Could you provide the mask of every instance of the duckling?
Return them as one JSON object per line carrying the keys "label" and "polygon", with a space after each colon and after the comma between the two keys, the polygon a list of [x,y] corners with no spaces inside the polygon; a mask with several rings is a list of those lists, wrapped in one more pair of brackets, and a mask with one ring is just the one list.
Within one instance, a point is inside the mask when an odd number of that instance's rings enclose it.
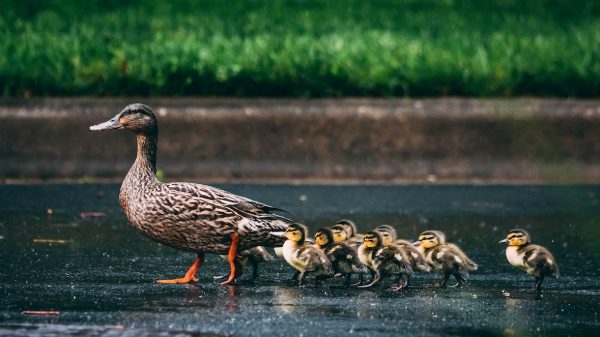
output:
{"label": "duckling", "polygon": [[285,260],[293,267],[297,270],[292,279],[298,281],[301,286],[304,282],[304,279],[309,273],[315,275],[315,286],[318,286],[320,280],[333,277],[334,273],[331,263],[323,251],[316,247],[305,242],[307,231],[306,227],[300,224],[294,223],[287,228],[285,232],[287,239],[283,246],[283,255]]}
{"label": "duckling", "polygon": [[386,224],[378,226],[373,230],[380,234],[382,238],[382,245],[385,246],[392,244],[397,238],[397,233],[395,229],[395,228],[390,225]]}
{"label": "duckling", "polygon": [[227,254],[230,268],[229,278],[221,284],[230,284],[239,276],[240,271],[234,260],[238,252],[258,246],[281,246],[285,239],[275,234],[284,232],[291,221],[285,217],[272,213],[280,209],[206,185],[180,182],[166,183],[160,182],[156,177],[156,167],[158,124],[155,116],[149,107],[143,104],[130,104],[108,121],[89,127],[93,131],[99,131],[125,129],[135,133],[137,141],[137,157],[122,183],[119,196],[120,205],[129,223],[137,230],[153,240],[176,249],[197,253],[195,261],[182,278],[156,281],[160,283],[186,283],[197,282],[195,275],[204,259],[205,253],[220,254]]}
{"label": "duckling", "polygon": [[333,237],[332,231],[326,228],[323,228],[316,231],[314,238],[315,238],[315,245],[324,252],[331,262],[336,277],[339,276],[345,276],[345,287],[349,286],[352,273],[368,273],[368,269],[362,264],[358,258],[356,251],[351,248],[345,243],[335,243]]}
{"label": "duckling", "polygon": [[339,228],[343,228],[346,232],[346,238],[343,240],[347,241],[348,245],[352,248],[356,250],[360,244],[363,238],[362,234],[358,233],[356,225],[353,221],[347,219],[343,219],[337,221],[333,227]]}
{"label": "duckling", "polygon": [[372,274],[372,278],[370,284],[358,286],[361,288],[369,288],[377,284],[384,275],[397,275],[396,282],[398,284],[390,289],[397,291],[403,289],[408,285],[408,281],[413,272],[409,259],[406,252],[402,247],[393,245],[383,246],[381,235],[376,231],[372,231],[365,234],[363,244],[358,248],[360,261],[368,267]]}
{"label": "duckling", "polygon": [[413,270],[417,270],[423,272],[431,272],[431,268],[425,259],[423,253],[408,240],[399,239],[394,242],[393,245],[403,247],[409,258]]}
{"label": "duckling", "polygon": [[[236,257],[236,264],[239,264],[240,271],[239,275],[243,274],[243,267],[250,265],[254,268],[249,282],[254,282],[258,276],[258,269],[260,263],[270,262],[274,260],[274,257],[269,253],[265,247],[261,246],[259,246],[240,252]],[[225,280],[230,275],[228,274],[222,276],[217,276],[213,278],[216,280]],[[226,255],[222,257],[227,258]]]}
{"label": "duckling", "polygon": [[393,245],[402,247],[402,248],[407,255],[409,259],[411,266],[413,270],[418,270],[424,272],[431,272],[431,267],[427,263],[422,253],[410,242],[406,240],[401,239],[397,239],[397,233],[394,227],[390,225],[385,224],[377,227],[374,229],[382,236],[382,245],[385,246]]}
{"label": "duckling", "polygon": [[418,245],[428,264],[434,269],[444,275],[442,279],[434,283],[434,285],[444,289],[450,276],[454,276],[457,282],[456,286],[460,286],[468,280],[469,276],[469,271],[475,271],[479,267],[473,261],[468,258],[464,252],[455,244],[446,243],[446,237],[444,233],[440,231],[431,230],[420,233],[419,240],[413,244]]}
{"label": "duckling", "polygon": [[529,233],[522,229],[511,229],[508,233],[506,238],[498,243],[507,243],[506,256],[510,264],[518,268],[535,277],[534,286],[534,290],[541,291],[541,286],[543,281],[546,276],[550,276],[559,277],[559,267],[554,257],[549,250],[544,247],[539,245],[531,244],[531,239]]}

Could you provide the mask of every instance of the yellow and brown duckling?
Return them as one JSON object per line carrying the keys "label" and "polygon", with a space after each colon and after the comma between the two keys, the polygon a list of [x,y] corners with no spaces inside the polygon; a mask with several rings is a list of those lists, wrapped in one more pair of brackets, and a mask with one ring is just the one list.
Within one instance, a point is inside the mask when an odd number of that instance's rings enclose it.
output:
{"label": "yellow and brown duckling", "polygon": [[477,270],[478,266],[471,260],[467,256],[456,244],[446,243],[446,236],[442,231],[431,230],[423,232],[419,236],[419,240],[413,244],[418,245],[428,264],[435,270],[443,274],[443,278],[433,284],[444,289],[450,276],[454,276],[457,282],[456,286],[460,286],[469,279],[469,272]]}
{"label": "yellow and brown duckling", "polygon": [[283,246],[283,257],[289,264],[297,270],[292,279],[298,281],[300,285],[304,283],[305,277],[310,274],[315,277],[315,285],[318,286],[320,280],[333,277],[334,273],[331,263],[323,251],[316,247],[306,242],[307,230],[305,226],[296,223],[289,226],[285,232],[287,239]]}
{"label": "yellow and brown duckling", "polygon": [[368,269],[360,261],[357,255],[357,252],[345,243],[335,243],[333,237],[331,230],[323,227],[315,232],[315,245],[325,253],[331,263],[336,277],[339,276],[345,276],[345,285],[349,287],[351,277],[353,273],[368,273]]}
{"label": "yellow and brown duckling", "polygon": [[431,272],[431,267],[427,263],[423,255],[420,250],[415,247],[412,243],[406,240],[401,239],[397,239],[397,233],[394,227],[390,225],[385,224],[383,225],[377,226],[374,230],[380,234],[382,238],[382,246],[386,246],[393,245],[402,247],[402,248],[407,255],[410,261],[413,270],[416,270],[424,272]]}
{"label": "yellow and brown duckling", "polygon": [[374,231],[378,232],[382,238],[382,245],[385,246],[392,244],[397,240],[397,233],[394,227],[390,225],[386,224],[385,224],[377,226],[374,230]]}
{"label": "yellow and brown duckling", "polygon": [[149,107],[143,104],[132,104],[127,106],[110,120],[90,127],[91,131],[99,131],[125,129],[134,132],[137,140],[137,157],[125,178],[120,189],[119,200],[128,222],[137,230],[152,240],[177,249],[196,253],[195,261],[182,278],[157,281],[161,283],[188,283],[197,281],[195,274],[203,261],[205,253],[220,254],[227,254],[230,267],[230,275],[223,284],[231,284],[240,273],[236,259],[237,253],[257,246],[281,246],[285,240],[280,236],[273,234],[284,232],[290,221],[271,212],[279,210],[277,208],[206,185],[182,182],[166,183],[160,182],[156,177],[156,167],[158,124],[155,116]]}
{"label": "yellow and brown duckling", "polygon": [[549,250],[544,247],[539,245],[531,244],[531,238],[527,231],[520,229],[511,229],[508,233],[506,238],[499,243],[507,243],[506,257],[510,264],[524,271],[535,278],[534,289],[540,291],[544,278],[550,276],[559,277],[559,267],[554,257]]}
{"label": "yellow and brown duckling", "polygon": [[[243,274],[243,267],[252,266],[253,269],[250,281],[254,282],[258,276],[259,264],[273,261],[274,257],[269,253],[265,247],[261,246],[259,246],[240,252],[236,257],[236,264],[239,264],[240,271],[239,275]],[[215,280],[224,280],[228,278],[229,274],[225,274],[227,275],[214,277]],[[227,258],[226,255],[222,257]]]}
{"label": "yellow and brown duckling", "polygon": [[[331,227],[335,242],[340,243],[345,242],[352,248],[356,250],[362,241],[364,235],[358,233],[356,225],[353,221],[347,219],[343,219],[337,221],[334,226]],[[340,229],[345,232],[345,236],[341,236]]]}
{"label": "yellow and brown duckling", "polygon": [[358,250],[359,254],[359,258],[362,263],[368,267],[372,274],[372,278],[370,284],[358,286],[361,288],[368,288],[373,286],[380,282],[381,278],[386,275],[396,275],[396,285],[390,289],[397,291],[406,287],[413,272],[410,260],[404,247],[394,245],[382,246],[382,236],[376,231],[372,231],[365,234],[363,242]]}

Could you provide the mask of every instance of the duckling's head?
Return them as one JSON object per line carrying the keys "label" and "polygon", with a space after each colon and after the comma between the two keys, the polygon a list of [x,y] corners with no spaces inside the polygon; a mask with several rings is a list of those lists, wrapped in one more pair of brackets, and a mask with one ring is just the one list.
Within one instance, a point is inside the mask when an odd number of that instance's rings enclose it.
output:
{"label": "duckling's head", "polygon": [[380,234],[382,239],[382,246],[386,246],[393,243],[397,238],[397,233],[395,229],[395,228],[390,225],[385,224],[383,225],[378,226],[373,230]]}
{"label": "duckling's head", "polygon": [[357,231],[357,229],[356,225],[353,221],[346,219],[341,219],[343,220],[338,220],[335,225],[340,225],[344,227],[346,229],[347,233],[347,238],[350,238],[356,235]]}
{"label": "duckling's head", "polygon": [[317,230],[314,237],[315,238],[315,242],[318,246],[323,247],[329,244],[334,242],[332,231],[326,228],[322,228],[318,230]]}
{"label": "duckling's head", "polygon": [[127,106],[120,112],[112,118],[106,122],[91,126],[89,129],[93,131],[100,131],[118,129],[127,129],[139,134],[149,134],[156,133],[157,129],[157,124],[156,117],[148,106],[140,103],[135,103]]}
{"label": "duckling's head", "polygon": [[307,233],[307,228],[303,225],[296,223],[295,223],[288,226],[285,232],[288,240],[293,241],[299,243],[304,243]]}
{"label": "duckling's head", "polygon": [[415,243],[420,245],[423,248],[427,249],[435,247],[446,242],[446,238],[444,233],[440,231],[434,230],[431,230],[423,232],[419,235],[419,240]]}
{"label": "duckling's head", "polygon": [[363,245],[364,243],[365,247],[372,248],[376,248],[381,247],[382,243],[382,238],[380,234],[375,231],[371,231],[366,233],[363,240]]}
{"label": "duckling's head", "polygon": [[347,228],[343,225],[338,224],[331,227],[331,232],[333,236],[333,239],[335,243],[342,243],[348,240],[349,237],[348,234]]}
{"label": "duckling's head", "polygon": [[528,244],[530,241],[530,236],[528,232],[522,229],[513,229],[508,232],[507,237],[503,240],[502,240],[498,243],[508,243],[509,246],[520,246]]}

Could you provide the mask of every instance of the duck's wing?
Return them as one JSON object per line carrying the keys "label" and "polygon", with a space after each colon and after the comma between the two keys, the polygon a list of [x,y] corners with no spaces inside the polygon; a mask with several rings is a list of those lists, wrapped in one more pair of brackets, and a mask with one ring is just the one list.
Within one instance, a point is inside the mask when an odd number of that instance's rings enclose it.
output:
{"label": "duck's wing", "polygon": [[447,246],[459,256],[464,262],[466,268],[470,271],[475,271],[478,269],[478,265],[474,262],[464,253],[460,247],[455,244],[451,243],[448,243]]}
{"label": "duck's wing", "polygon": [[[290,221],[276,214],[269,213],[276,208],[206,185],[187,183],[167,183],[162,185],[163,190],[156,194],[151,202],[155,203],[160,208],[163,215],[175,221],[188,221],[211,225],[213,230],[224,234],[236,231],[242,236],[246,236],[247,243],[254,245],[254,240],[260,245],[259,241],[263,240],[268,233],[285,231]],[[282,239],[278,237],[269,238],[267,244],[271,245],[283,243]]]}

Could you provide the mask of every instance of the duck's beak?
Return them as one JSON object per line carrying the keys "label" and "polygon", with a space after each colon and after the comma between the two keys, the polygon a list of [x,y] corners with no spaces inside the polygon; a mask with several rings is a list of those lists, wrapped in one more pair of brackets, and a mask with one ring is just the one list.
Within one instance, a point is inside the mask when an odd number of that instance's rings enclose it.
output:
{"label": "duck's beak", "polygon": [[123,128],[123,126],[119,124],[119,120],[121,113],[120,113],[116,115],[116,116],[109,120],[105,122],[91,126],[88,128],[92,131],[101,131],[106,130],[119,129]]}
{"label": "duck's beak", "polygon": [[508,239],[502,239],[504,240],[500,240],[499,243],[500,244],[508,242]]}
{"label": "duck's beak", "polygon": [[419,246],[421,242],[419,241],[421,240],[418,240],[414,242],[411,244],[414,246]]}

